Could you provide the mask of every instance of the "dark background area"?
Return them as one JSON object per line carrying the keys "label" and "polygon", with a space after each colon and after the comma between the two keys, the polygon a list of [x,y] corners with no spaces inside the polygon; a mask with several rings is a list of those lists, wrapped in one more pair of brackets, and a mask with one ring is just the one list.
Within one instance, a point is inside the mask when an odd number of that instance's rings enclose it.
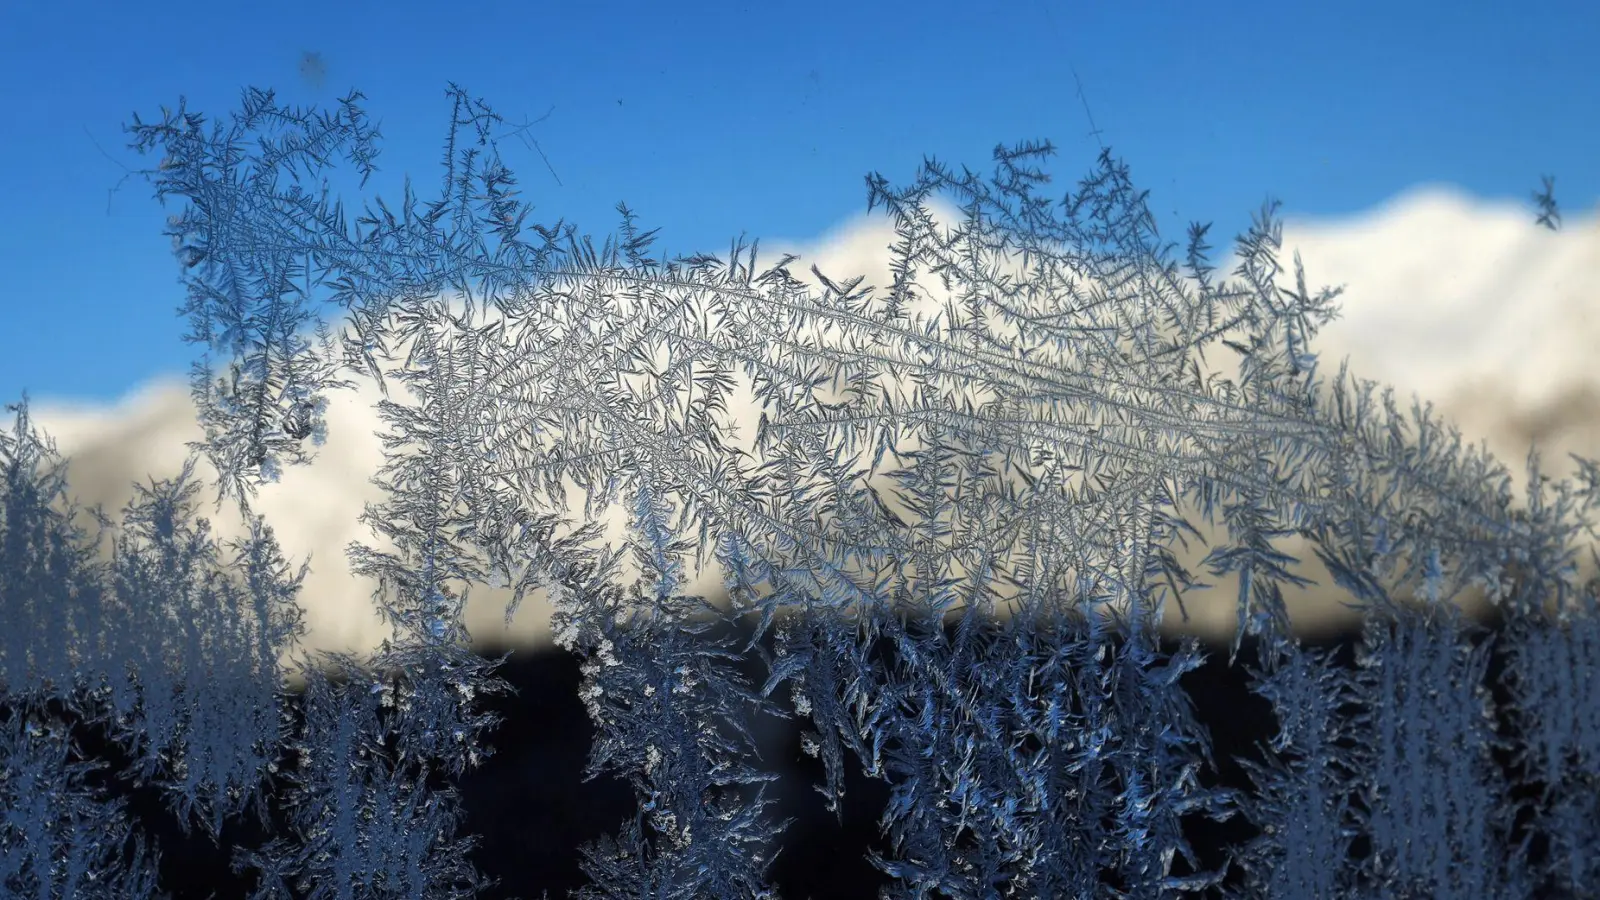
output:
{"label": "dark background area", "polygon": [[[467,815],[463,831],[481,837],[473,858],[482,874],[499,882],[484,897],[561,898],[585,883],[577,848],[606,834],[616,834],[636,807],[627,782],[607,776],[583,780],[593,729],[578,695],[580,673],[577,659],[564,651],[515,651],[498,672],[515,690],[483,700],[503,721],[488,739],[496,752],[457,783]],[[889,842],[879,834],[878,822],[889,795],[888,784],[862,775],[847,749],[842,821],[836,821],[815,786],[825,783],[821,761],[801,753],[799,737],[803,720],[765,717],[755,727],[764,769],[782,776],[767,792],[777,802],[768,810],[779,820],[792,819],[769,875],[783,898],[872,898],[891,881],[866,859],[868,848],[889,856]],[[137,828],[161,849],[161,884],[174,898],[245,897],[256,878],[231,872],[229,863],[235,846],[257,846],[270,835],[248,816],[229,821],[219,845],[199,830],[183,835],[160,793],[149,787],[135,787],[117,774],[127,759],[94,728],[76,730],[85,753],[113,764],[93,782],[127,799]],[[1231,667],[1226,649],[1211,648],[1203,665],[1183,677],[1181,684],[1192,699],[1198,720],[1210,730],[1217,769],[1202,776],[1203,783],[1247,787],[1239,757],[1255,757],[1276,726],[1269,704],[1249,692],[1245,673],[1256,657],[1248,644]],[[1186,833],[1206,867],[1220,864],[1226,847],[1250,839],[1255,830],[1238,816],[1225,823],[1186,819]],[[746,658],[744,673],[759,686],[765,666],[753,651]],[[1354,634],[1327,636],[1316,643],[1353,649]],[[786,686],[772,693],[779,707],[791,712]],[[1348,664],[1354,653],[1340,654]]]}

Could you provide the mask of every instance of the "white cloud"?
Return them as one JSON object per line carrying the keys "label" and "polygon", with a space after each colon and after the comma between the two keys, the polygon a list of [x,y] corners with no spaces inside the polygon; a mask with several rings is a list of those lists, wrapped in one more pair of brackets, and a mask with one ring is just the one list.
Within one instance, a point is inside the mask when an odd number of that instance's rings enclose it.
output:
{"label": "white cloud", "polygon": [[[1480,202],[1446,189],[1408,191],[1380,209],[1336,221],[1287,222],[1282,259],[1291,283],[1294,248],[1304,257],[1310,287],[1346,283],[1342,318],[1327,327],[1318,343],[1329,376],[1347,354],[1354,374],[1394,384],[1401,398],[1416,390],[1461,427],[1468,443],[1484,438],[1522,484],[1522,461],[1530,441],[1537,440],[1557,477],[1572,470],[1566,451],[1600,457],[1600,396],[1592,350],[1600,334],[1600,224],[1595,217],[1569,218],[1562,233],[1537,228],[1527,207]],[[376,583],[351,577],[342,549],[353,540],[392,550],[357,521],[364,505],[384,502],[383,490],[367,481],[382,465],[376,386],[366,377],[346,374],[360,389],[329,393],[329,435],[313,466],[286,468],[279,483],[261,486],[254,509],[265,515],[293,566],[312,553],[312,571],[301,592],[313,648],[365,650],[376,645],[383,631],[370,597]],[[129,482],[177,476],[187,452],[183,443],[201,438],[185,378],[177,375],[141,386],[115,405],[95,406],[35,397],[31,416],[70,461],[69,494],[84,504],[103,503],[114,521],[134,494]],[[863,274],[883,291],[889,283],[887,246],[896,240],[886,216],[856,216],[815,242],[764,241],[760,266],[766,268],[785,250],[803,253],[797,277],[814,261],[836,281]],[[1187,598],[1196,631],[1212,637],[1231,633],[1233,582],[1223,580],[1207,596]],[[479,640],[504,637],[502,614],[510,590],[473,589],[467,626]],[[245,533],[231,502],[213,511],[212,468],[202,460],[196,471],[204,483],[197,513],[210,518],[220,541]],[[548,606],[537,596],[526,601],[508,636],[517,643],[548,641]],[[1327,592],[1312,591],[1290,605],[1297,623],[1314,628],[1337,615]],[[734,411],[747,443],[756,426],[753,408]],[[715,591],[720,576],[703,572],[695,587]],[[1282,548],[1310,558],[1304,542],[1284,541]],[[1315,562],[1303,570],[1324,583],[1327,576]],[[390,399],[412,399],[393,381]],[[1232,258],[1217,259],[1219,273],[1232,271]],[[1201,553],[1180,556],[1193,570]],[[614,516],[608,538],[616,539],[620,522]],[[924,273],[922,286],[938,284]]]}

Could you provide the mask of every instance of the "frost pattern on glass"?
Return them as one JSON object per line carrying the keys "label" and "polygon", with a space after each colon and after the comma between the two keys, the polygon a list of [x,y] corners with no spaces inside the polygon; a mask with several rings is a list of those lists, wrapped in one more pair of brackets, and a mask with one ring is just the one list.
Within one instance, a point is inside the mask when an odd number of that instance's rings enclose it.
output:
{"label": "frost pattern on glass", "polygon": [[[1313,344],[1339,293],[1278,284],[1280,228],[1270,201],[1238,241],[1239,267],[1222,281],[1207,262],[1206,225],[1191,225],[1181,266],[1112,153],[1058,202],[1040,195],[1050,143],[997,146],[990,178],[927,160],[905,188],[869,174],[866,201],[895,222],[893,282],[881,291],[813,269],[820,292],[739,239],[727,254],[656,260],[630,209],[601,247],[569,225],[537,226],[497,150],[500,116],[453,84],[439,200],[372,201],[350,227],[344,202],[307,186],[341,156],[366,178],[376,169],[379,136],[353,93],[328,112],[288,109],[254,88],[226,122],[177,109],[129,126],[135,148],[162,158],[144,177],[186,206],[168,224],[185,280],[203,441],[190,446],[221,472],[216,501],[240,504],[325,436],[325,396],[344,367],[382,376],[390,338],[413,344],[398,379],[418,402],[384,401],[387,502],[362,517],[398,550],[347,549],[396,634],[370,659],[304,659],[304,715],[287,716],[282,659],[300,634],[293,579],[260,518],[227,578],[185,480],[154,484],[127,510],[114,564],[100,567],[49,503],[62,487],[20,404],[15,439],[6,438],[0,664],[10,717],[0,725],[0,884],[29,896],[152,896],[153,861],[112,804],[87,787],[48,702],[109,728],[182,819],[211,830],[260,806],[268,778],[290,811],[291,831],[238,854],[235,865],[258,874],[256,897],[472,897],[485,883],[467,860],[452,780],[487,755],[493,721],[473,700],[504,685],[465,644],[457,582],[502,585],[551,597],[556,641],[583,661],[582,697],[598,731],[588,769],[630,782],[639,811],[583,854],[588,897],[775,897],[766,873],[781,835],[749,723],[783,686],[808,728],[797,751],[822,758],[829,809],[839,810],[848,757],[892,786],[879,865],[897,897],[1099,896],[1476,897],[1595,891],[1595,584],[1573,585],[1570,547],[1600,495],[1594,462],[1550,492],[1532,455],[1528,510],[1512,510],[1508,471],[1433,418],[1345,370],[1325,382]],[[1203,562],[1212,575],[1240,574],[1233,654],[1249,639],[1261,650],[1255,690],[1276,709],[1280,729],[1245,792],[1204,787],[1212,746],[1178,680],[1202,661],[1195,642],[1164,654],[1155,636],[1168,602],[1204,585],[1178,563],[1172,545],[1197,527],[1175,512],[1186,499],[1229,536]],[[1281,591],[1294,562],[1271,539],[1301,533],[1369,619],[1358,668],[1346,671],[1294,638]],[[1236,817],[1260,834],[1209,869],[1192,854],[1181,823]],[[1512,626],[1493,639],[1465,626],[1447,602],[1468,584],[1485,585]],[[1486,665],[1495,639],[1507,645],[1518,738],[1497,732]],[[753,379],[762,413],[752,449],[741,448],[725,419],[737,371]],[[689,554],[726,571],[727,610],[682,591]],[[594,548],[596,509],[619,502],[630,512],[624,548]],[[346,308],[354,323],[337,340],[318,317],[318,346],[298,339],[316,299]],[[937,277],[954,298],[935,314],[913,311],[921,279]],[[1510,744],[1530,795],[1504,784],[1493,753]],[[1237,381],[1201,375],[1206,351],[1239,357]],[[963,220],[940,227],[926,204],[936,193],[957,201]],[[757,623],[743,646],[713,628],[733,619]],[[734,664],[755,652],[768,671],[757,687]],[[583,521],[571,529],[568,482],[585,494]],[[1539,223],[1560,222],[1547,178]]]}

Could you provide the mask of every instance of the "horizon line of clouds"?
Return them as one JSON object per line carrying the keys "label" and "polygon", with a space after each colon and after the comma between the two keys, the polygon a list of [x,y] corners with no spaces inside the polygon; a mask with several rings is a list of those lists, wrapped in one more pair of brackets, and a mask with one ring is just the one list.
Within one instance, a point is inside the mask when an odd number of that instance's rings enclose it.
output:
{"label": "horizon line of clouds", "polygon": [[[1366,213],[1323,220],[1285,217],[1281,283],[1293,278],[1293,251],[1300,249],[1310,290],[1345,283],[1341,317],[1324,328],[1315,344],[1328,377],[1348,354],[1352,375],[1394,384],[1404,407],[1414,391],[1460,425],[1467,445],[1482,440],[1511,471],[1520,501],[1527,443],[1540,443],[1548,474],[1559,477],[1574,468],[1565,452],[1600,457],[1600,389],[1585,362],[1600,333],[1600,219],[1592,213],[1568,215],[1560,233],[1537,227],[1527,205],[1477,200],[1457,190],[1431,185],[1408,190]],[[376,581],[350,575],[343,547],[355,540],[386,552],[395,549],[356,520],[365,505],[386,502],[384,491],[367,481],[382,464],[376,387],[369,376],[343,372],[358,388],[327,392],[328,438],[311,466],[285,467],[279,483],[261,485],[251,507],[271,525],[292,571],[310,554],[312,570],[299,594],[308,627],[304,647],[367,652],[387,634],[371,599]],[[114,521],[134,494],[131,482],[174,478],[187,452],[183,442],[202,439],[185,374],[151,378],[106,405],[30,395],[30,415],[38,432],[54,439],[68,465],[68,496],[86,507],[100,502]],[[790,251],[802,254],[790,271],[813,286],[812,263],[837,282],[862,274],[880,297],[888,285],[888,245],[896,239],[889,218],[881,211],[855,213],[814,239],[762,241],[761,269]],[[467,628],[478,643],[543,646],[549,644],[549,610],[541,593],[527,598],[507,631],[503,612],[512,589],[473,586],[467,606]],[[1182,630],[1215,640],[1232,633],[1234,579],[1213,579],[1216,588],[1184,599],[1194,621]],[[246,533],[231,503],[213,512],[215,470],[202,457],[195,470],[202,489],[194,514],[209,518],[218,544]],[[1315,631],[1349,621],[1314,591],[1290,600],[1297,625]],[[1233,236],[1213,235],[1211,256],[1218,277],[1231,276]],[[1330,580],[1303,540],[1279,545],[1309,562],[1299,569],[1326,586]],[[683,589],[720,593],[720,574],[712,566]],[[943,224],[950,224],[955,208],[939,198],[929,204]],[[622,531],[614,508],[604,540],[615,541]],[[1194,571],[1203,552],[1178,555]],[[1177,630],[1177,610],[1168,609],[1166,626]],[[391,388],[389,399],[401,402],[410,392]],[[1201,526],[1210,541],[1223,532]],[[399,361],[406,348],[390,346]]]}

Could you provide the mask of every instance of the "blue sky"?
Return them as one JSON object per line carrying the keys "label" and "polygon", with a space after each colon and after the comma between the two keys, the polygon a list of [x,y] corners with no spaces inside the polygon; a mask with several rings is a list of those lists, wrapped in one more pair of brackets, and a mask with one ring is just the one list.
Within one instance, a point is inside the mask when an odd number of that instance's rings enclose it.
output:
{"label": "blue sky", "polygon": [[[0,398],[14,403],[25,387],[35,401],[110,402],[156,376],[183,375],[201,348],[184,342],[178,269],[162,231],[166,214],[140,180],[107,197],[126,167],[154,164],[126,150],[120,124],[187,96],[190,110],[225,117],[246,85],[274,88],[290,104],[326,103],[358,86],[386,138],[372,192],[394,199],[408,170],[430,200],[449,110],[442,92],[452,79],[517,123],[549,115],[529,130],[550,162],[516,142],[502,148],[542,223],[561,217],[598,236],[615,229],[614,204],[625,199],[667,252],[724,252],[736,234],[794,242],[822,235],[865,209],[865,173],[906,184],[925,153],[987,173],[995,143],[1048,137],[1058,145],[1056,196],[1092,168],[1098,146],[1073,81],[1077,69],[1095,125],[1150,195],[1164,237],[1181,241],[1188,220],[1213,220],[1214,259],[1271,192],[1291,217],[1335,217],[1365,211],[1419,185],[1452,184],[1479,198],[1522,200],[1550,173],[1565,212],[1589,212],[1600,197],[1599,11],[1593,3],[1405,3],[954,2],[662,3],[305,2],[177,4],[13,0],[0,7],[0,91],[10,122],[0,148],[0,185],[7,207],[0,234],[10,281],[0,302]],[[305,53],[319,54],[325,73],[319,82],[300,71]]]}

